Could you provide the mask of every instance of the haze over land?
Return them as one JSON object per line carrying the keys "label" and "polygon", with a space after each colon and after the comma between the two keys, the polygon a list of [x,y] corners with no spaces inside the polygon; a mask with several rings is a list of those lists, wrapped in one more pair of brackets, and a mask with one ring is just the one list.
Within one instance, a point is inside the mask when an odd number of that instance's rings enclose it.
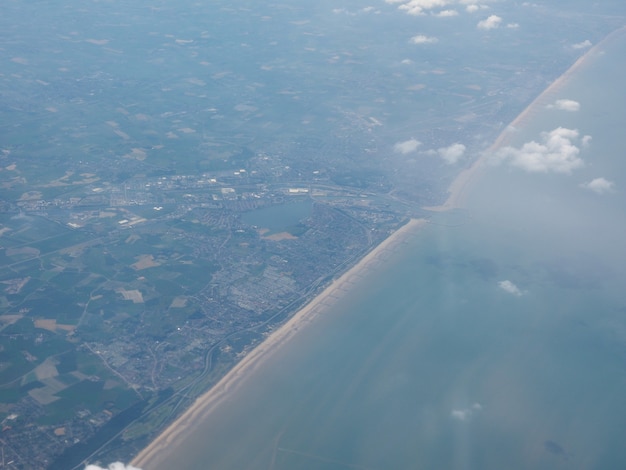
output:
{"label": "haze over land", "polygon": [[[64,2],[63,8],[40,1],[15,1],[3,5],[0,25],[0,395],[5,468],[82,468],[84,462],[128,461],[234,365],[330,283],[411,218],[430,218],[432,223],[456,224],[458,215],[440,216],[422,208],[441,206],[455,177],[479,158],[515,117],[584,53],[625,22],[624,2],[550,1],[539,5],[513,2],[419,1],[257,3],[253,2]],[[575,120],[592,107],[593,96],[557,93],[540,111],[560,118],[516,141],[521,127],[537,121],[537,114],[526,116],[488,160],[504,170],[576,181],[569,190],[612,204],[623,187],[619,172],[593,156],[603,145],[600,132]],[[522,280],[505,270],[490,283],[499,292],[524,302],[533,295]],[[489,413],[484,402],[467,399],[445,412],[463,423]],[[534,209],[509,201],[520,213]],[[554,454],[560,445],[546,438]]]}

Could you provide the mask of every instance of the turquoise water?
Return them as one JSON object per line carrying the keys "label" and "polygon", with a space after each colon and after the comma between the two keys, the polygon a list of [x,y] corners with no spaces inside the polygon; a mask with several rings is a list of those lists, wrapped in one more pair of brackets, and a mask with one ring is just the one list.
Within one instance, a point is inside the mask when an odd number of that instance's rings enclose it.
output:
{"label": "turquoise water", "polygon": [[[484,169],[463,211],[436,219],[375,271],[371,272],[325,314],[246,378],[244,384],[220,408],[198,423],[192,434],[152,470],[213,468],[226,469],[523,469],[626,468],[626,448],[623,443],[626,426],[626,213],[626,161],[620,138],[626,128],[624,55],[626,39],[623,35],[594,57],[558,95],[581,103],[578,113],[546,109],[514,137],[515,147],[559,126],[574,128],[593,137],[591,145],[580,152],[585,165],[569,174],[529,173],[504,163]],[[600,195],[579,186],[601,176],[614,183],[614,191]]]}

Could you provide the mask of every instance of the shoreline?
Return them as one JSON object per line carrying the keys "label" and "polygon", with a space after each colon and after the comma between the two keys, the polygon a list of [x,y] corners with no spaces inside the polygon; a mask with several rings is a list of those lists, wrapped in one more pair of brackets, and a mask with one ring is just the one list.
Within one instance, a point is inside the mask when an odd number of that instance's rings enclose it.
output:
{"label": "shoreline", "polygon": [[[382,262],[380,258],[385,252],[393,251],[411,235],[416,232],[427,223],[427,219],[412,219],[384,240],[357,263],[296,312],[288,321],[269,334],[265,339],[252,350],[210,389],[198,397],[190,407],[132,459],[131,466],[147,469],[159,461],[159,455],[168,452],[189,433],[194,431],[195,424],[204,419],[234,391],[243,385],[250,372],[255,370],[279,350],[280,346],[292,339],[300,329],[311,323],[326,312],[330,306],[362,276]],[[423,207],[425,211],[441,212],[462,207],[469,190],[492,153],[508,143],[517,128],[522,127],[532,116],[537,109],[542,109],[553,100],[556,93],[605,42],[626,29],[624,26],[611,33],[584,53],[561,75],[544,90],[499,134],[495,140],[471,166],[461,171],[448,188],[449,196],[441,206]]]}
{"label": "shoreline", "polygon": [[591,47],[581,56],[562,74],[545,89],[511,122],[507,125],[494,141],[471,166],[461,171],[448,188],[449,196],[443,204],[438,206],[423,207],[424,210],[435,212],[443,212],[463,207],[464,202],[472,182],[476,180],[476,176],[483,168],[490,155],[497,150],[507,144],[509,140],[519,128],[523,128],[527,121],[531,119],[538,109],[544,109],[555,97],[554,95],[558,93],[574,74],[576,74],[589,58],[593,56],[607,41],[626,30],[626,25],[612,32],[596,44]]}
{"label": "shoreline", "polygon": [[241,386],[249,372],[255,370],[275,353],[281,345],[293,338],[301,328],[313,322],[318,317],[327,311],[331,303],[338,299],[354,282],[383,261],[379,258],[386,253],[392,252],[410,236],[415,233],[427,223],[426,219],[412,219],[375,247],[354,266],[344,273],[293,315],[288,321],[268,335],[264,340],[253,349],[208,391],[198,397],[192,405],[160,434],[145,448],[131,460],[131,466],[150,468],[158,459],[159,453],[166,452],[179,441],[184,438],[186,433],[192,432],[196,423],[211,413],[220,403]]}

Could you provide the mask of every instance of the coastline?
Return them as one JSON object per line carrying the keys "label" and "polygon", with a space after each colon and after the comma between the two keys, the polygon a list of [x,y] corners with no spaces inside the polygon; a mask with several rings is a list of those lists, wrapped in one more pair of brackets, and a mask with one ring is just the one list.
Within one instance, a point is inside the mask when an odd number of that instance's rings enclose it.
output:
{"label": "coastline", "polygon": [[179,441],[184,439],[187,433],[193,432],[194,425],[208,415],[235,390],[242,385],[248,373],[256,369],[285,343],[295,336],[299,329],[311,323],[327,309],[331,303],[342,295],[357,279],[383,261],[381,258],[385,253],[392,252],[410,236],[421,228],[427,223],[426,219],[411,219],[409,222],[393,233],[373,249],[355,265],[333,282],[322,292],[294,314],[292,318],[273,332],[262,342],[251,351],[213,387],[197,398],[194,403],[131,461],[131,465],[142,468],[152,468],[153,463],[158,462],[160,453],[166,452]]}
{"label": "coastline", "polygon": [[626,26],[613,31],[599,42],[591,47],[581,56],[561,75],[555,80],[542,92],[510,123],[504,129],[493,142],[471,166],[461,171],[451,184],[448,190],[449,196],[443,204],[439,206],[422,207],[426,210],[434,212],[443,212],[463,207],[468,191],[489,158],[493,153],[508,143],[518,129],[523,127],[535,114],[539,109],[543,109],[554,100],[556,95],[574,74],[578,72],[588,59],[592,56],[608,41],[615,36],[626,30]]}
{"label": "coastline", "polygon": [[[365,273],[382,262],[382,255],[395,249],[408,237],[428,222],[424,219],[412,219],[373,249],[354,266],[333,282],[321,293],[299,310],[284,324],[267,336],[265,340],[252,350],[215,385],[201,396],[178,418],[171,424],[132,460],[131,465],[147,470],[160,461],[159,456],[167,453],[194,430],[195,424],[204,419],[236,390],[245,384],[245,378],[278,351],[281,345],[293,338],[301,328],[311,323],[318,317]],[[468,193],[488,161],[491,154],[503,146],[507,145],[517,129],[524,126],[534,115],[537,110],[542,109],[551,102],[564,85],[603,44],[615,35],[626,30],[625,26],[613,32],[588,50],[569,68],[542,92],[500,133],[491,146],[469,167],[460,172],[448,189],[449,195],[447,199],[442,205],[423,209],[436,212],[445,211],[462,207]]]}

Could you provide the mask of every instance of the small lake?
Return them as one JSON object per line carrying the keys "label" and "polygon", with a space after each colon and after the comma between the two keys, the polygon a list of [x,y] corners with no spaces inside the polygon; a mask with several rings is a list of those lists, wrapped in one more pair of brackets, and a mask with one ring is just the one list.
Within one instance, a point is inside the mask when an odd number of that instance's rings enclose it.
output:
{"label": "small lake", "polygon": [[311,215],[313,204],[312,199],[307,198],[294,201],[288,201],[282,204],[264,207],[248,212],[242,215],[242,220],[247,224],[258,227],[260,229],[265,229],[270,230],[263,235],[270,235],[286,231]]}

